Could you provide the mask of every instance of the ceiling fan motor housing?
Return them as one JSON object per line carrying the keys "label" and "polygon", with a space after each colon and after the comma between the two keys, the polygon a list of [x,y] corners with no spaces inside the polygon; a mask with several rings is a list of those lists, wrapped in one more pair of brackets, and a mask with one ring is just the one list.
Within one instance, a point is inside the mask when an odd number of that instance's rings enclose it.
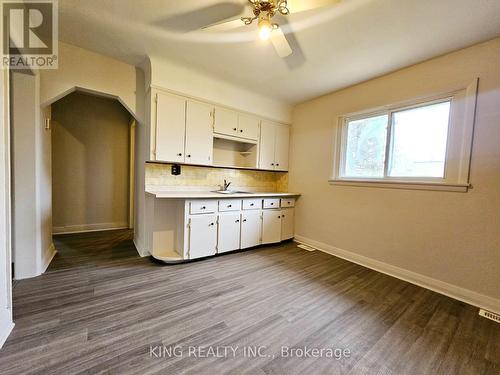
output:
{"label": "ceiling fan motor housing", "polygon": [[[283,15],[287,15],[290,13],[288,7],[287,0],[249,0],[249,1],[253,8],[254,17],[243,17],[242,21],[247,25],[251,24],[254,20],[258,19],[265,18],[269,20],[278,12]],[[266,13],[263,18],[262,13]],[[278,25],[273,25],[274,27]]]}

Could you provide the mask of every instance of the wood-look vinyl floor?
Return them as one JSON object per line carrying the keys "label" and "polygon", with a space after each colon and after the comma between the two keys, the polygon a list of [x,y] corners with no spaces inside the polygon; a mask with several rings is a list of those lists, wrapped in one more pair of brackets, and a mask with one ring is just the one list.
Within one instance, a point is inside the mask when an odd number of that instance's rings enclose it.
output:
{"label": "wood-look vinyl floor", "polygon": [[[165,266],[137,256],[129,231],[113,231],[54,237],[58,253],[46,274],[36,278],[16,282],[13,292],[16,327],[0,353],[0,374],[349,374],[500,374],[500,325],[477,316],[477,309],[444,296],[320,252],[306,252],[289,243],[221,256],[189,264]],[[349,349],[350,355],[340,359],[330,358],[325,350],[322,358],[286,357],[286,348]],[[260,356],[251,356],[244,348],[260,348]],[[176,353],[160,353],[162,347],[175,349]],[[221,358],[207,354],[222,355],[225,347],[229,355]]]}

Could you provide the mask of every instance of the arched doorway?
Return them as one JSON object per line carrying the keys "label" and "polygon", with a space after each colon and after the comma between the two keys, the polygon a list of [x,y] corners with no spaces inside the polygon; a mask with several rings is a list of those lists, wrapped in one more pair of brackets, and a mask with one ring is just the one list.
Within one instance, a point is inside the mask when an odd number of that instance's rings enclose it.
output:
{"label": "arched doorway", "polygon": [[133,228],[133,158],[135,121],[126,108],[116,99],[83,92],[77,90],[54,102],[51,106],[52,179],[52,225],[54,234],[82,232],[129,228]]}

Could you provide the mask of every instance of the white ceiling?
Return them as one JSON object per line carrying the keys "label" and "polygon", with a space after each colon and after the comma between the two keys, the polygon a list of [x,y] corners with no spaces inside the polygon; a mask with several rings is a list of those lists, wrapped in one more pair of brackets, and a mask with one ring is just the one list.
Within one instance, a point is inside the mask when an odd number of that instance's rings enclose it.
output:
{"label": "white ceiling", "polygon": [[289,61],[279,59],[270,43],[258,40],[255,25],[217,34],[197,31],[187,32],[181,29],[211,22],[213,14],[205,10],[202,16],[200,9],[222,3],[247,4],[244,0],[60,0],[60,40],[108,55],[135,65],[141,63],[147,54],[170,59],[265,95],[293,104],[360,82],[445,53],[500,36],[500,0],[344,0],[338,5],[289,16],[289,29],[293,29],[296,42],[300,45],[302,52],[295,53]]}

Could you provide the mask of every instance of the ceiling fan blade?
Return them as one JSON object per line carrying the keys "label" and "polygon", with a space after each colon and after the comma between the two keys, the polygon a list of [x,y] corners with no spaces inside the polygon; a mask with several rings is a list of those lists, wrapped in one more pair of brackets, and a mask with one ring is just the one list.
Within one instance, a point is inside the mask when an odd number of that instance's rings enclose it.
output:
{"label": "ceiling fan blade", "polygon": [[221,32],[234,29],[239,27],[244,26],[244,24],[240,17],[234,17],[232,18],[221,22],[206,26],[201,29],[204,31],[217,32]]}
{"label": "ceiling fan blade", "polygon": [[270,39],[278,55],[282,58],[289,56],[293,53],[292,49],[281,28],[278,27],[278,28],[272,31]]}
{"label": "ceiling fan blade", "polygon": [[322,7],[334,5],[342,1],[343,0],[288,0],[288,8],[292,14],[304,11],[320,8]]}

